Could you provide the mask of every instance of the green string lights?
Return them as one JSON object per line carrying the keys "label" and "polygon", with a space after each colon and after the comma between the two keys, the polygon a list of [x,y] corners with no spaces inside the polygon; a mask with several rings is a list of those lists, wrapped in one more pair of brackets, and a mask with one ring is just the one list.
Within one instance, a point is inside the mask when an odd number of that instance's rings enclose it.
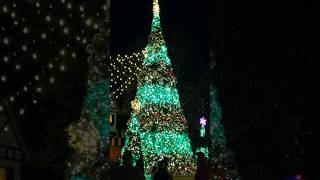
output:
{"label": "green string lights", "polygon": [[193,153],[191,149],[190,141],[188,135],[185,133],[181,134],[176,132],[163,131],[161,132],[150,132],[146,133],[142,132],[140,136],[142,143],[142,152],[146,164],[145,169],[146,172],[151,172],[153,167],[157,162],[161,160],[165,157],[169,159],[168,170],[173,174],[192,174],[194,169],[191,168],[194,164],[192,157],[193,157]]}
{"label": "green string lights", "polygon": [[138,75],[137,91],[135,100],[131,104],[133,110],[131,116],[126,133],[126,139],[123,151],[126,150],[132,151],[135,160],[142,154],[144,161],[145,173],[150,175],[153,168],[158,162],[164,158],[168,158],[168,169],[171,174],[176,175],[194,175],[196,170],[195,160],[188,135],[188,131],[187,122],[185,118],[180,104],[179,95],[176,86],[176,80],[173,74],[170,59],[167,53],[167,48],[162,33],[160,20],[158,0],[153,0],[153,18],[151,32],[148,44],[144,52],[145,57],[142,68]]}
{"label": "green string lights", "polygon": [[124,147],[122,149],[122,155],[125,150],[130,150],[128,151],[132,152],[134,165],[140,156],[141,152],[141,148],[140,131],[140,126],[138,120],[135,116],[132,116],[130,120],[128,122],[128,128],[126,132],[125,143]]}
{"label": "green string lights", "polygon": [[110,100],[109,96],[110,86],[110,81],[108,80],[104,80],[104,81],[97,83],[92,83],[89,88],[87,96],[86,96],[84,101],[83,116],[84,114],[88,114],[90,115],[90,119],[93,120],[98,130],[100,135],[100,139],[102,143],[103,148],[106,148],[107,144],[107,140],[109,133],[109,117],[110,113],[109,110]]}
{"label": "green string lights", "polygon": [[157,105],[163,104],[174,105],[180,107],[179,96],[177,91],[178,90],[169,86],[165,86],[154,84],[149,84],[144,86],[143,86],[138,89],[136,95],[139,100],[141,104],[141,108],[148,104],[159,104]]}
{"label": "green string lights", "polygon": [[210,139],[214,140],[217,143],[222,145],[226,145],[227,144],[224,132],[224,128],[222,124],[221,125],[222,112],[221,107],[217,98],[218,94],[217,93],[217,88],[215,85],[211,85],[210,88],[210,110],[211,108],[210,115]]}
{"label": "green string lights", "polygon": [[[167,46],[166,48],[165,44],[157,45],[159,44],[156,44],[152,45],[148,45],[146,49],[147,55],[146,53],[145,58],[144,65],[148,65],[150,64],[163,62],[168,65],[171,65],[170,59],[168,58],[167,53]],[[158,41],[159,41],[159,39],[153,39],[151,40]],[[160,34],[161,36],[163,35],[161,34]],[[157,51],[154,50],[156,49]]]}
{"label": "green string lights", "polygon": [[211,108],[210,115],[210,134],[209,159],[210,163],[214,168],[216,173],[213,174],[213,179],[239,180],[240,176],[238,173],[235,160],[235,155],[233,151],[231,151],[227,145],[226,137],[225,137],[223,124],[221,122],[222,113],[220,104],[218,100],[218,95],[217,88],[214,84],[210,84],[210,110]]}

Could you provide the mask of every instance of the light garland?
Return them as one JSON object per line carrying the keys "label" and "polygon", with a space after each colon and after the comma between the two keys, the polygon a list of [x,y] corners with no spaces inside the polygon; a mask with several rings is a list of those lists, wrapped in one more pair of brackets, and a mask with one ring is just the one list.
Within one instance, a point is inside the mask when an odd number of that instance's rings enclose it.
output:
{"label": "light garland", "polygon": [[144,53],[142,52],[138,52],[130,55],[122,55],[118,54],[118,55],[114,57],[110,57],[110,72],[111,84],[110,86],[112,90],[112,94],[116,99],[120,97],[125,91],[128,88],[133,86],[138,74],[139,73],[141,69],[140,69],[143,59]]}
{"label": "light garland", "polygon": [[161,160],[165,157],[169,159],[168,170],[172,175],[180,175],[193,174],[195,169],[194,164],[193,153],[191,147],[189,138],[187,134],[183,133],[184,134],[174,132],[166,131],[161,131],[159,132],[148,132],[146,133],[142,132],[140,136],[142,145],[142,152],[146,164],[145,169],[146,172],[151,172],[153,167],[158,164],[156,163]]}
{"label": "light garland", "polygon": [[[117,56],[113,57],[109,56],[109,59],[111,67],[110,80],[111,81],[110,86],[112,89],[112,94],[116,98],[120,97],[124,92],[125,90],[133,85],[139,71],[141,71],[140,67],[139,62],[142,63],[143,52],[138,53],[134,53],[133,55],[122,55],[118,54]],[[54,61],[48,63],[48,66],[44,66],[39,72],[35,74],[31,80],[27,81],[20,86],[17,91],[5,98],[12,103],[16,101],[10,99],[15,99],[23,94],[28,92],[33,89],[40,95],[43,91],[43,87],[34,87],[40,79],[44,79],[44,77],[48,77],[48,74],[52,74],[55,66]],[[52,75],[47,79],[50,84],[54,84],[56,82],[54,76]],[[58,69],[62,72],[66,71],[67,66],[62,63]],[[1,75],[1,81],[6,82],[9,78],[5,75]],[[38,103],[37,99],[33,99],[32,101],[33,105]],[[107,58],[103,61],[107,62]],[[124,70],[126,71],[120,71],[119,69]],[[106,68],[103,70],[107,72]],[[37,56],[35,53],[33,56]],[[112,88],[116,86],[118,88]],[[97,72],[100,73],[102,72]]]}
{"label": "light garland", "polygon": [[142,131],[148,132],[161,131],[165,130],[175,132],[179,132],[183,133],[187,131],[188,127],[187,126],[187,121],[184,116],[182,111],[181,108],[177,108],[177,107],[164,104],[159,106],[154,104],[146,106],[142,111],[140,111],[137,115],[137,116],[140,120],[140,127]]}
{"label": "light garland", "polygon": [[136,95],[139,100],[142,109],[145,105],[152,104],[156,104],[160,105],[161,103],[171,105],[178,106],[176,107],[181,107],[179,99],[179,96],[176,88],[173,88],[169,86],[164,86],[156,84],[148,84],[138,88]]}

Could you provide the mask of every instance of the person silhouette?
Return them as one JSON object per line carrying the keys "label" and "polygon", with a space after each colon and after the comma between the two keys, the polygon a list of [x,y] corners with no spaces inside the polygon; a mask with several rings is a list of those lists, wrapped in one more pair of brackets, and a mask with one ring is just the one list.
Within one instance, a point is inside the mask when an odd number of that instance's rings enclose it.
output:
{"label": "person silhouette", "polygon": [[166,158],[162,159],[164,160],[159,161],[158,165],[158,169],[155,174],[154,176],[154,180],[172,180],[173,178],[170,174],[167,169],[168,163],[168,159]]}
{"label": "person silhouette", "polygon": [[133,160],[132,153],[129,151],[125,151],[123,155],[123,165],[119,166],[121,167],[116,168],[112,171],[110,176],[110,180],[143,180],[145,179],[143,174],[141,170],[138,168],[133,166],[132,164]]}
{"label": "person silhouette", "polygon": [[197,169],[195,177],[195,180],[209,180],[210,178],[210,167],[208,161],[207,161],[203,152],[198,152],[197,155],[198,156],[197,163]]}
{"label": "person silhouette", "polygon": [[140,169],[142,172],[143,175],[144,173],[144,164],[143,157],[141,154],[140,157],[137,161],[136,163],[136,167]]}

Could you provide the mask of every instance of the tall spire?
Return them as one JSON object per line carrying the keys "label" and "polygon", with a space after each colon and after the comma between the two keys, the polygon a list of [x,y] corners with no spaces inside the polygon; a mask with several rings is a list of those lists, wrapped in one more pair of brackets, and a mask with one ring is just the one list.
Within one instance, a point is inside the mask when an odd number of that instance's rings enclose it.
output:
{"label": "tall spire", "polygon": [[149,40],[144,52],[145,57],[142,68],[137,77],[137,90],[135,99],[132,103],[133,109],[126,134],[127,138],[124,148],[133,152],[134,155],[137,151],[141,152],[144,160],[144,166],[146,174],[151,174],[153,167],[160,161],[164,159],[168,159],[168,170],[173,175],[193,175],[196,169],[195,162],[189,137],[188,136],[188,125],[182,109],[180,103],[178,91],[176,87],[177,82],[172,70],[170,59],[168,56],[166,44],[161,32],[160,17],[160,10],[158,0],[153,0],[153,18]]}
{"label": "tall spire", "polygon": [[158,0],[153,0],[153,16],[156,17],[154,16],[159,16],[160,10],[158,2]]}
{"label": "tall spire", "polygon": [[148,44],[145,50],[145,59],[144,64],[148,64],[159,63],[161,62],[165,64],[170,66],[171,64],[170,60],[167,54],[167,48],[162,34],[160,18],[160,8],[158,2],[158,0],[153,0],[153,18],[151,28],[151,32],[149,36]]}
{"label": "tall spire", "polygon": [[153,14],[152,27],[151,31],[152,29],[152,32],[159,32],[159,30],[161,34],[160,14],[160,8],[158,2],[158,0],[153,0]]}

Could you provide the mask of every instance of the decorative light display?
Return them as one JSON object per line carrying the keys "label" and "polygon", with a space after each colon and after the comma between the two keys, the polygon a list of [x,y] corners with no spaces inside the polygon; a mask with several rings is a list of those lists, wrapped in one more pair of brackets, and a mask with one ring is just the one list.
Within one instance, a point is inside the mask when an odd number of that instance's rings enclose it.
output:
{"label": "decorative light display", "polygon": [[236,155],[228,148],[224,132],[224,128],[221,123],[221,119],[222,115],[221,107],[218,100],[217,87],[211,83],[210,90],[210,137],[209,156],[209,160],[212,167],[214,171],[213,175],[213,179],[216,180],[224,179],[229,180],[241,180],[237,170],[236,164],[234,160]]}
{"label": "decorative light display", "polygon": [[196,153],[200,152],[204,153],[205,157],[208,158],[209,158],[209,151],[208,147],[200,147],[196,149]]}
{"label": "decorative light display", "polygon": [[81,119],[81,120],[74,123],[70,125],[67,129],[68,134],[70,138],[69,139],[69,144],[75,151],[74,155],[70,157],[67,164],[70,169],[67,174],[70,174],[67,179],[76,180],[87,180],[91,179],[87,176],[93,172],[96,173],[100,168],[94,166],[98,159],[103,157],[100,151],[99,147],[101,147],[101,142],[99,136],[99,132],[95,125],[93,121],[85,119]]}
{"label": "decorative light display", "polygon": [[84,156],[85,158],[93,158],[95,157],[91,155],[97,153],[97,146],[99,138],[98,139],[99,133],[93,122],[85,119],[81,119],[81,120],[69,126],[67,129],[68,134],[70,138],[69,141],[70,146],[74,149],[80,154]]}
{"label": "decorative light display", "polygon": [[211,139],[222,145],[226,145],[227,144],[224,132],[224,128],[222,124],[221,125],[222,112],[221,107],[218,100],[218,95],[217,88],[215,85],[211,85],[210,88],[210,139]]}
{"label": "decorative light display", "polygon": [[140,104],[142,109],[146,104],[164,104],[176,106],[180,107],[179,96],[176,88],[174,88],[168,85],[165,86],[156,84],[147,84],[143,86],[140,86],[136,93],[137,99],[139,99]]}
{"label": "decorative light display", "polygon": [[110,83],[108,79],[99,83],[92,83],[88,90],[87,96],[85,97],[83,110],[82,114],[84,115],[86,114],[90,114],[90,118],[95,124],[99,131],[101,142],[102,140],[102,145],[104,148],[107,144],[107,140],[109,133],[109,118],[110,114],[109,110],[110,98],[109,99]]}
{"label": "decorative light display", "polygon": [[200,136],[203,137],[205,136],[205,126],[207,122],[207,120],[203,117],[201,118],[200,119],[200,126],[201,124],[200,131]]}
{"label": "decorative light display", "polygon": [[126,150],[128,150],[132,152],[133,158],[133,163],[134,165],[139,158],[141,153],[141,148],[140,129],[140,125],[138,120],[137,117],[133,116],[129,119],[128,124],[128,128],[126,132],[125,143],[124,147],[122,149],[122,153]]}
{"label": "decorative light display", "polygon": [[149,36],[149,42],[144,52],[144,59],[141,70],[138,75],[137,90],[136,97],[132,104],[133,110],[130,121],[128,121],[128,128],[126,132],[126,138],[123,150],[130,150],[136,160],[142,153],[144,160],[144,166],[146,174],[151,174],[152,168],[161,160],[166,157],[169,161],[168,168],[169,172],[174,175],[190,175],[195,174],[196,167],[195,160],[188,135],[187,122],[185,118],[180,104],[179,97],[176,87],[176,80],[172,72],[171,63],[167,53],[167,48],[162,33],[160,19],[160,9],[158,4],[158,0],[153,0],[153,16],[151,32]]}
{"label": "decorative light display", "polygon": [[131,106],[133,110],[133,114],[137,114],[140,110],[141,109],[141,105],[139,101],[136,99],[131,102]]}
{"label": "decorative light display", "polygon": [[[97,34],[100,27],[98,24],[101,20],[101,15],[108,10],[104,2],[97,3],[96,11],[89,11],[94,8],[92,3],[73,1],[59,1],[55,3],[48,1],[14,1],[0,3],[0,19],[2,23],[0,27],[0,43],[1,51],[0,56],[1,60],[0,65],[0,85],[12,89],[10,94],[3,95],[8,102],[15,103],[21,101],[10,101],[10,96],[13,96],[17,100],[19,96],[28,97],[24,99],[32,101],[34,92],[38,92],[37,86],[43,87],[41,91],[44,92],[53,86],[58,82],[58,78],[54,80],[50,77],[59,73],[65,73],[73,70],[73,66],[80,62],[73,59],[87,56],[83,52],[85,46],[94,35]],[[110,62],[111,70],[115,76],[111,76],[111,81],[112,91],[116,98],[122,95],[125,90],[133,85],[142,60],[143,52],[140,52],[129,55],[120,55],[113,57],[108,56]],[[32,78],[37,73],[41,80],[38,81]],[[36,99],[41,99],[40,94]],[[32,21],[32,19],[38,19],[38,21]],[[46,87],[48,83],[51,87]],[[117,81],[117,85],[113,84]],[[47,52],[50,48],[50,53]],[[21,79],[25,80],[22,83]]]}
{"label": "decorative light display", "polygon": [[111,57],[110,55],[110,67],[111,89],[112,95],[116,98],[120,97],[125,91],[126,89],[135,85],[135,82],[138,74],[141,70],[140,68],[143,60],[144,54],[143,52],[138,52],[130,55],[124,54],[126,55],[122,55],[118,54],[117,56]]}
{"label": "decorative light display", "polygon": [[[94,178],[101,177],[101,173],[105,173],[105,169],[108,165],[107,158],[108,153],[107,153],[109,141],[109,132],[110,124],[109,126],[110,108],[110,81],[107,76],[107,71],[105,67],[105,61],[98,61],[100,59],[88,58],[89,63],[87,96],[86,94],[81,115],[79,125],[82,122],[87,122],[91,124],[91,129],[85,128],[84,127],[74,128],[72,124],[67,130],[71,138],[69,143],[72,148],[76,150],[69,161],[69,166],[70,170],[67,173],[68,178],[72,180],[87,180]],[[80,133],[81,138],[75,140],[74,136]],[[93,137],[93,133],[89,136],[90,131],[93,132],[93,128],[95,132]],[[86,148],[89,144],[91,148]]]}
{"label": "decorative light display", "polygon": [[[54,77],[66,75],[83,60],[86,55],[84,49],[85,46],[94,35],[99,33],[99,23],[104,20],[104,15],[108,10],[105,1],[100,1],[95,5],[89,2],[81,1],[58,1],[54,3],[47,1],[18,1],[14,0],[0,3],[0,18],[1,22],[0,29],[0,46],[1,50],[0,57],[0,85],[13,90],[8,94],[3,94],[4,98],[13,105],[22,106],[26,107],[25,111],[28,112],[28,106],[24,105],[30,102],[34,105],[39,104],[33,102],[40,102],[42,97],[47,90],[60,83],[59,79],[64,79]],[[144,56],[143,52],[129,54],[125,54],[105,57],[111,72],[110,84],[114,97],[118,98],[124,93],[126,89],[135,85],[137,73],[140,69]],[[38,76],[37,81],[34,75]],[[32,21],[32,19],[37,19],[37,21]]]}
{"label": "decorative light display", "polygon": [[[71,135],[70,146],[77,151],[71,156],[69,170],[67,174],[68,179],[97,179],[101,177],[101,174],[108,165],[108,159],[109,131],[110,126],[109,122],[110,112],[110,80],[108,74],[108,51],[102,53],[98,51],[102,48],[96,44],[102,43],[106,43],[104,48],[108,48],[110,42],[105,42],[105,39],[108,39],[109,34],[101,30],[101,34],[96,35],[92,42],[92,44],[88,45],[87,50],[90,55],[88,58],[89,67],[88,71],[87,90],[80,119],[84,119],[92,124],[94,130],[95,128],[97,133],[88,140],[101,143],[88,143],[91,145],[90,150],[86,149],[86,143],[85,143],[89,136],[84,135],[89,129],[84,129],[85,132],[81,134],[83,138],[78,140],[79,142],[72,141],[72,133]],[[106,24],[107,32],[109,32],[109,14],[107,14]],[[65,55],[65,51],[61,49],[60,53],[61,57]],[[84,152],[92,152],[90,153],[83,153],[77,149],[83,149],[87,150]],[[71,9],[71,3],[68,7]],[[109,10],[109,2],[107,4]]]}
{"label": "decorative light display", "polygon": [[[201,117],[199,121],[200,125],[200,137],[202,140],[205,136],[206,131],[205,127],[207,124],[207,119],[205,117]],[[196,153],[199,152],[203,152],[205,156],[205,157],[209,158],[209,152],[207,144],[206,143],[204,147],[203,145],[199,147],[196,149]]]}
{"label": "decorative light display", "polygon": [[[0,1],[0,19],[1,23],[0,28],[0,46],[1,50],[0,55],[0,76],[4,75],[5,79],[1,77],[0,85],[11,90],[10,94],[2,94],[6,100],[13,105],[22,106],[29,106],[17,104],[18,103],[28,104],[27,100],[33,102],[35,92],[38,92],[37,86],[41,86],[43,92],[52,87],[46,87],[56,85],[57,81],[53,81],[49,78],[61,72],[63,73],[70,70],[82,60],[72,61],[75,57],[85,57],[84,50],[85,46],[83,40],[92,38],[94,34],[98,33],[97,24],[104,19],[100,16],[105,13],[106,9],[104,0],[95,4],[83,1],[57,1],[57,2],[33,0],[23,1],[13,0],[11,1]],[[85,20],[90,17],[92,24],[85,26]],[[36,73],[40,78],[39,82],[33,78]],[[64,49],[64,55],[60,56],[60,49]],[[10,96],[12,96],[18,101],[10,101]],[[93,7],[96,11],[90,11]],[[36,99],[42,98],[37,95]],[[25,111],[29,111],[27,107]]]}

